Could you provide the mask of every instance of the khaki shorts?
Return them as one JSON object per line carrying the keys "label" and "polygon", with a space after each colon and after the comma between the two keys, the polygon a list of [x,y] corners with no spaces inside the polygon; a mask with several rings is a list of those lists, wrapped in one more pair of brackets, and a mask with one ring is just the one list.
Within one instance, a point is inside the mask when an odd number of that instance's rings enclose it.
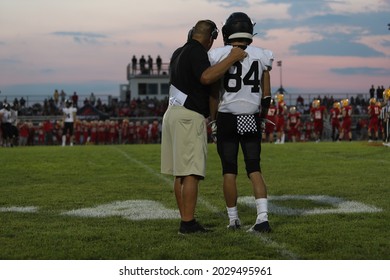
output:
{"label": "khaki shorts", "polygon": [[205,174],[207,154],[207,137],[206,124],[204,116],[196,112],[181,106],[169,106],[163,117],[162,128],[161,159],[161,173],[176,176],[198,175],[204,178]]}

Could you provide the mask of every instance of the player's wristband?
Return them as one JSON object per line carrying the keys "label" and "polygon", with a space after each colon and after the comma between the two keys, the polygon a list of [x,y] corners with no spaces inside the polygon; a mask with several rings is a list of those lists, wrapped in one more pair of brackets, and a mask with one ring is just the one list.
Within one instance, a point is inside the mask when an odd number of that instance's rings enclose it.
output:
{"label": "player's wristband", "polygon": [[271,100],[271,96],[266,96],[261,99],[261,112],[260,116],[261,118],[265,118],[268,112],[268,110],[270,106]]}
{"label": "player's wristband", "polygon": [[261,100],[261,107],[264,108],[268,109],[270,106],[271,100],[271,96],[265,96],[267,97],[263,97]]}

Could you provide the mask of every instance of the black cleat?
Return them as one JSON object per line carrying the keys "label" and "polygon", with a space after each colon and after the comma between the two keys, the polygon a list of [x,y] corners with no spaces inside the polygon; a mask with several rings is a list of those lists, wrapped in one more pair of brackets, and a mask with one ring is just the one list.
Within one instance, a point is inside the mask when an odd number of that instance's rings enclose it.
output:
{"label": "black cleat", "polygon": [[268,221],[264,221],[266,222],[261,222],[263,223],[256,224],[249,229],[250,232],[266,233],[270,233],[272,231]]}
{"label": "black cleat", "polygon": [[179,230],[179,234],[186,235],[186,234],[199,233],[205,233],[210,231],[206,229],[200,224],[196,221],[195,221],[189,225],[182,222],[181,222]]}
{"label": "black cleat", "polygon": [[230,230],[237,230],[241,228],[241,224],[239,219],[235,220],[233,225],[230,224],[226,227]]}

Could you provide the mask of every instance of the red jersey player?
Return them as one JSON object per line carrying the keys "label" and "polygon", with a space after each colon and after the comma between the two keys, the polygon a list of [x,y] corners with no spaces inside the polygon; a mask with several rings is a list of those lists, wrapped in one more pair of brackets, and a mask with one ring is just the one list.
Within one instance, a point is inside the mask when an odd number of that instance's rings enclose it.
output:
{"label": "red jersey player", "polygon": [[265,123],[265,128],[263,136],[263,140],[267,141],[271,143],[273,142],[275,126],[274,124],[276,124],[276,114],[277,108],[276,108],[274,100],[271,100],[270,106],[267,112],[267,114],[266,119],[270,121]]}
{"label": "red jersey player", "polygon": [[310,110],[310,114],[313,121],[314,131],[314,135],[316,142],[319,142],[321,139],[323,131],[323,122],[325,118],[327,115],[326,107],[321,105],[319,99],[317,99],[312,102],[312,107]]}
{"label": "red jersey player", "polygon": [[292,106],[289,111],[289,113],[287,117],[287,122],[288,138],[291,139],[292,142],[296,142],[296,139],[300,139],[300,134],[299,129],[301,122],[301,114],[297,111],[295,106]]}
{"label": "red jersey player", "polygon": [[343,119],[341,127],[341,132],[339,138],[340,142],[347,134],[348,136],[348,140],[351,141],[352,141],[352,130],[351,132],[352,120],[351,118],[352,114],[352,108],[349,104],[349,100],[348,99],[344,99],[341,101],[342,107],[342,109],[341,110]]}
{"label": "red jersey player", "polygon": [[341,114],[341,106],[340,102],[334,102],[333,107],[330,111],[330,119],[332,130],[332,140],[335,141],[338,139],[338,134],[340,134],[340,130],[341,126],[340,124]]}
{"label": "red jersey player", "polygon": [[378,140],[379,126],[379,117],[381,112],[381,108],[377,103],[375,98],[371,98],[369,102],[368,111],[369,119],[368,132],[369,142],[372,142],[373,140],[372,134],[374,133],[374,140],[376,141]]}
{"label": "red jersey player", "polygon": [[277,135],[277,139],[276,144],[283,144],[285,135],[284,136],[285,116],[287,112],[287,107],[285,102],[284,101],[284,95],[279,93],[276,96],[277,101],[276,110],[276,127],[275,127]]}

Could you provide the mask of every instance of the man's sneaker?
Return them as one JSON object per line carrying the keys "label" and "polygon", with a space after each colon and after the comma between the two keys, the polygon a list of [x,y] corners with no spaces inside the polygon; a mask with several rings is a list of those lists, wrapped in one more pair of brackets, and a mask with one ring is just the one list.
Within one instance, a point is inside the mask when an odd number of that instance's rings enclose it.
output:
{"label": "man's sneaker", "polygon": [[190,225],[186,225],[182,223],[180,224],[179,233],[179,234],[183,234],[183,235],[187,234],[196,233],[204,233],[210,231],[206,229],[200,224],[196,221],[194,221],[194,223]]}
{"label": "man's sneaker", "polygon": [[237,230],[241,228],[241,224],[239,219],[235,219],[237,220],[234,220],[234,224],[230,224],[226,227],[230,230]]}
{"label": "man's sneaker", "polygon": [[248,231],[251,232],[268,233],[271,232],[271,228],[268,221],[263,222],[258,224],[256,224],[249,229]]}

